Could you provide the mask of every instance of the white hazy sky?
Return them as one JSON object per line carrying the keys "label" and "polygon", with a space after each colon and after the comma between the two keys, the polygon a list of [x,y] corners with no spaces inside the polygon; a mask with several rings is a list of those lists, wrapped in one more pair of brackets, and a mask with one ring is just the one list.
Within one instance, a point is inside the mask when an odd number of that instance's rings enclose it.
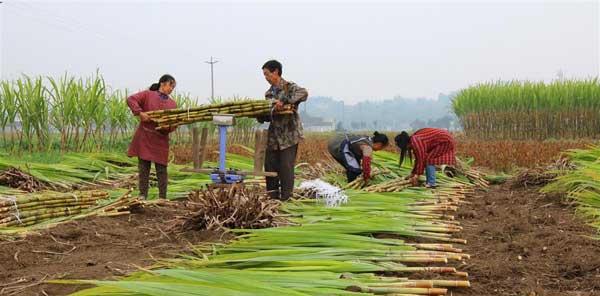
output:
{"label": "white hazy sky", "polygon": [[406,97],[434,97],[441,92],[450,92],[478,82],[502,79],[552,80],[561,69],[566,77],[588,78],[598,76],[600,70],[599,1],[549,1],[393,2],[281,2],[222,1],[218,2],[116,1],[5,1],[0,6],[0,67],[2,78],[15,78],[22,74],[60,75],[65,72],[78,76],[92,74],[98,67],[111,87],[136,90],[147,87],[164,73],[171,73],[178,81],[178,90],[203,98],[210,97],[210,71],[205,61],[212,55],[221,61],[215,65],[215,95],[226,97],[235,95],[261,97],[267,87],[260,69],[265,60],[276,58],[284,64],[284,77],[308,88],[311,95],[331,96],[352,103],[367,99],[384,99],[399,95]]}

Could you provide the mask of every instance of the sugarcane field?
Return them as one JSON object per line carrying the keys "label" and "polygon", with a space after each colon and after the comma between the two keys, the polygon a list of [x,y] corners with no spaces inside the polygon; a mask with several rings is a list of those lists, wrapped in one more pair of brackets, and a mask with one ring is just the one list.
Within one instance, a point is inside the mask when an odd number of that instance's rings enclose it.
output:
{"label": "sugarcane field", "polygon": [[157,1],[0,1],[0,296],[143,296],[304,296],[417,295],[600,296],[600,1],[444,1],[430,2],[382,1],[242,1],[220,2],[199,0],[183,2]]}

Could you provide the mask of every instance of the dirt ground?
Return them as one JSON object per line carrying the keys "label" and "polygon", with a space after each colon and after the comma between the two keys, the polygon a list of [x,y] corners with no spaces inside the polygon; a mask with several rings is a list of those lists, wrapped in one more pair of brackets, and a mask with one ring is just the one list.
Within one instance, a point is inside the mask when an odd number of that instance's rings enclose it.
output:
{"label": "dirt ground", "polygon": [[84,287],[83,286],[42,284],[43,280],[58,279],[107,279],[122,275],[153,264],[157,258],[170,258],[189,251],[189,245],[210,241],[214,242],[227,239],[222,233],[192,231],[179,234],[167,231],[168,224],[175,216],[183,214],[185,210],[182,205],[172,202],[170,206],[148,206],[140,213],[114,217],[97,217],[69,222],[13,242],[0,242],[0,295],[18,295],[22,296],[37,295],[67,295]]}
{"label": "dirt ground", "polygon": [[467,200],[472,203],[461,207],[458,216],[465,230],[459,235],[469,241],[463,249],[473,257],[458,269],[469,273],[472,289],[453,290],[453,295],[517,295],[538,296],[542,295],[581,296],[600,295],[600,241],[589,239],[595,231],[574,215],[575,209],[559,196],[546,196],[538,193],[538,188],[511,188],[510,183],[494,187],[488,192],[480,192]]}
{"label": "dirt ground", "polygon": [[[459,236],[468,240],[468,244],[461,247],[473,257],[461,265],[456,265],[457,269],[468,272],[472,287],[468,289],[452,289],[452,296],[468,295],[581,296],[600,295],[600,241],[591,239],[595,231],[574,215],[575,209],[559,196],[548,196],[538,193],[538,188],[512,188],[510,184],[492,186],[491,191],[481,192],[467,199],[470,203],[463,205],[456,216],[465,228]],[[168,222],[185,211],[180,205],[171,207],[148,207],[141,213],[115,217],[98,217],[71,222],[29,236],[25,239],[14,242],[0,242],[0,291],[0,295],[31,295],[66,295],[83,287],[79,286],[42,284],[42,280],[57,279],[110,279],[153,264],[156,258],[169,258],[187,252],[190,244],[228,239],[223,234],[215,233],[188,232],[177,235],[166,232]],[[23,290],[5,289],[20,286]]]}

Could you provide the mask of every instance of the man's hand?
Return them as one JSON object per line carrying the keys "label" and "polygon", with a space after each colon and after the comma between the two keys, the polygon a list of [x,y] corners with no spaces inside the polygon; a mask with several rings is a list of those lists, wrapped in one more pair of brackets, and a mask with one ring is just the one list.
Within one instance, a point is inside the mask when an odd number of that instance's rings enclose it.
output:
{"label": "man's hand", "polygon": [[147,113],[143,112],[140,112],[139,115],[141,122],[148,122],[152,121],[150,117]]}
{"label": "man's hand", "polygon": [[412,175],[410,179],[411,184],[414,186],[418,186],[419,184],[419,176],[417,175]]}
{"label": "man's hand", "polygon": [[279,100],[275,100],[275,104],[274,106],[276,111],[282,111],[284,108],[284,104],[283,102]]}

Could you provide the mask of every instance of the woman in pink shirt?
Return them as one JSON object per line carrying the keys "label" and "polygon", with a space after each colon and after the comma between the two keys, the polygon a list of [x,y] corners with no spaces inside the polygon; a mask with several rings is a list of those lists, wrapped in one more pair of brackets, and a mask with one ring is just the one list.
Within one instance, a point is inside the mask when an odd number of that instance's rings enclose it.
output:
{"label": "woman in pink shirt", "polygon": [[455,141],[450,133],[446,130],[434,128],[424,128],[416,131],[410,136],[404,131],[395,137],[395,141],[397,145],[401,150],[400,167],[407,153],[410,158],[414,155],[415,161],[411,175],[408,177],[413,185],[417,185],[419,176],[425,172],[426,178],[426,187],[432,188],[436,188],[436,166],[445,164],[448,165],[455,165],[456,161],[455,154]]}
{"label": "woman in pink shirt", "polygon": [[144,199],[148,198],[149,179],[151,166],[152,162],[154,162],[158,180],[159,198],[167,198],[167,187],[168,179],[167,168],[169,148],[169,134],[175,130],[175,128],[156,130],[157,125],[150,118],[147,113],[151,111],[176,108],[176,102],[172,99],[169,96],[176,86],[176,81],[171,75],[165,74],[160,79],[158,83],[154,83],[148,90],[142,91],[132,95],[127,98],[127,103],[133,114],[140,118],[140,123],[135,133],[132,141],[129,147],[128,154],[129,157],[138,157],[139,179],[139,188],[140,194]]}

